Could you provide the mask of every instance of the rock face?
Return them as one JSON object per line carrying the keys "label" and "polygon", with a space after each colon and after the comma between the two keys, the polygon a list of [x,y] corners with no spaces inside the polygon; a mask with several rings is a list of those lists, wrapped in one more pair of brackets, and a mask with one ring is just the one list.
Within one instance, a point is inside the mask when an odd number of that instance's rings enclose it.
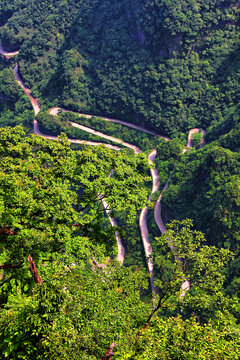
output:
{"label": "rock face", "polygon": [[128,21],[129,35],[136,41],[137,41],[140,46],[144,46],[145,42],[145,36],[143,31],[141,28],[140,22],[138,17],[137,14],[137,7],[136,2],[135,0],[131,0],[129,4],[125,6],[125,10],[127,19]]}
{"label": "rock face", "polygon": [[[146,37],[142,28],[140,19],[138,14],[138,10],[136,0],[130,0],[128,4],[125,7],[125,11],[128,22],[129,35],[142,47],[150,47],[146,44],[152,41],[146,41]],[[182,35],[178,34],[177,36],[173,37],[167,37],[163,42],[161,48],[150,49],[155,54],[168,58],[173,58],[173,53],[178,51],[182,39]]]}

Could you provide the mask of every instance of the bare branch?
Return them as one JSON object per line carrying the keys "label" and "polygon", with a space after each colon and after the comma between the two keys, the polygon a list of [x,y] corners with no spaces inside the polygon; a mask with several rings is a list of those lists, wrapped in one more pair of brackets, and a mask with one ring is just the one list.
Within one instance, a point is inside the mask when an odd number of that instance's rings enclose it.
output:
{"label": "bare branch", "polygon": [[115,343],[112,343],[109,348],[109,349],[106,353],[104,358],[101,360],[110,360],[113,358],[111,357],[115,355],[113,351],[115,349],[113,348],[119,344]]}
{"label": "bare branch", "polygon": [[37,271],[37,269],[34,261],[32,257],[29,255],[27,259],[28,259],[30,268],[30,271],[35,282],[41,285],[43,285],[43,281],[39,275]]}

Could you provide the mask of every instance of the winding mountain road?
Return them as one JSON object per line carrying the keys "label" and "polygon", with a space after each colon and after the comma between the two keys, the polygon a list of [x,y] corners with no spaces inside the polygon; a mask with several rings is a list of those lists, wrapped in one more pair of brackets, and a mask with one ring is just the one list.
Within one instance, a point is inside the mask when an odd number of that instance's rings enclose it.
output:
{"label": "winding mountain road", "polygon": [[[164,234],[166,231],[167,230],[163,222],[161,215],[161,200],[163,192],[168,188],[169,180],[170,182],[170,176],[162,191],[156,202],[154,210],[154,215],[155,221],[161,233]],[[173,245],[169,244],[171,248],[173,247],[171,246]]]}
{"label": "winding mountain road", "polygon": [[[139,220],[140,229],[146,258],[148,259],[152,253],[152,249],[149,237],[147,222],[147,214],[148,208],[147,206],[142,209]],[[134,145],[125,142],[121,140],[84,126],[71,122],[72,125],[82,130],[120,144],[133,150],[135,154],[139,154],[142,150]],[[38,99],[35,99],[31,94],[31,90],[27,88],[19,76],[18,65],[17,64],[13,69],[18,83],[22,88],[29,98],[33,107],[36,116],[40,110],[40,105]],[[154,161],[156,157],[156,150],[153,150],[148,156],[149,162],[151,165],[151,174],[153,183],[151,195],[157,191],[159,190],[159,175],[157,169],[153,167]],[[140,131],[163,138],[168,141],[169,138],[156,133],[156,132],[148,130],[140,126],[116,119],[101,117],[104,120],[122,124]],[[160,206],[162,192],[156,203],[154,210],[154,218],[161,232],[164,233],[166,229],[161,217],[161,204]],[[92,146],[101,145],[118,151],[122,149],[114,145],[82,140],[72,139],[68,139],[71,143],[91,145]],[[115,236],[117,241],[118,251],[117,260],[123,263],[124,261],[125,250],[123,246],[120,237],[116,231]],[[47,139],[57,140],[57,137],[46,135],[40,132],[36,118],[34,120],[34,133]],[[103,198],[102,202],[111,224],[113,227],[117,226],[116,220],[110,216],[110,211],[107,203]],[[150,281],[152,292],[155,292],[153,280],[153,261],[151,258],[148,262],[148,269],[151,276]],[[17,55],[18,51],[10,53],[5,51],[0,45],[0,53],[8,58],[9,57]],[[199,131],[199,129],[193,129],[189,132],[188,147],[191,147],[191,137],[193,133]],[[190,286],[186,282],[182,284],[182,296],[184,296],[185,292]],[[55,107],[49,110],[52,115],[57,115],[60,108]],[[81,116],[83,115],[89,118],[93,115],[79,114]],[[168,181],[163,190],[163,191],[167,188],[169,180]],[[68,110],[62,109],[63,112]],[[150,196],[149,200],[151,200],[151,196]]]}
{"label": "winding mountain road", "polygon": [[[155,221],[161,233],[164,234],[167,230],[161,216],[161,202],[162,196],[164,192],[168,187],[169,183],[171,179],[171,175],[167,181],[161,193],[156,202],[154,210],[154,215]],[[187,147],[190,148],[192,147],[192,135],[196,133],[202,132],[202,138],[200,146],[201,149],[204,145],[204,136],[207,132],[198,128],[194,128],[194,129],[189,130]],[[182,284],[181,288],[181,292],[180,296],[181,298],[185,296],[186,291],[190,290],[190,285],[189,281],[185,281],[184,278]],[[168,242],[170,247],[174,252],[174,247],[171,241],[168,238]],[[184,147],[183,153],[187,151]],[[180,259],[176,259],[177,262]]]}
{"label": "winding mountain road", "polygon": [[[129,143],[123,141],[123,140],[116,138],[112,136],[107,135],[103,133],[93,129],[76,123],[70,121],[70,124],[74,127],[78,128],[84,131],[92,134],[106,139],[113,142],[118,143],[133,150],[135,154],[139,154],[141,151],[142,150],[138,147]],[[48,112],[52,115],[57,115],[59,110],[63,111],[64,112],[68,112],[68,110],[64,109],[57,108],[53,108]],[[83,114],[77,114],[80,116]]]}
{"label": "winding mountain road", "polygon": [[[161,135],[156,132],[146,129],[143,127],[117,119],[106,117],[99,116],[104,120],[110,122],[118,123],[131,128],[144,132],[148,134],[163,138],[167,140],[170,140],[170,138],[166,137]],[[55,107],[51,109],[50,112],[53,115],[57,115],[60,109],[59,107]],[[81,113],[77,114],[80,116],[83,116],[89,118],[96,117],[96,115],[92,115]],[[61,109],[63,111],[67,111],[69,110]]]}
{"label": "winding mountain road", "polygon": [[[152,248],[151,243],[149,238],[149,234],[147,224],[147,216],[148,208],[146,205],[142,210],[140,214],[139,220],[139,224],[141,232],[142,239],[144,247],[145,255],[148,260],[147,264],[150,275],[150,283],[152,292],[156,292],[154,285],[153,270],[153,259],[151,258],[150,257],[152,253]],[[151,198],[152,194],[158,191],[160,185],[159,180],[159,176],[157,170],[157,169],[152,167],[153,164],[157,154],[157,150],[153,150],[148,156],[149,163],[151,166],[151,170],[150,168],[153,183],[152,187],[151,196],[150,196],[148,200],[151,201]]]}
{"label": "winding mountain road", "polygon": [[[34,98],[31,94],[31,90],[27,88],[21,79],[18,72],[18,64],[13,69],[18,83],[22,88],[29,98],[33,107],[36,116],[40,111],[40,105],[38,100]],[[67,139],[72,143],[79,144],[83,144],[93,146],[103,145],[104,146],[118,151],[122,149],[121,148],[113,145],[90,141],[74,139]],[[119,236],[117,232],[115,232],[115,237],[117,241],[118,253],[116,259],[123,264],[124,261],[125,249]],[[57,136],[52,136],[46,135],[40,132],[37,120],[34,118],[34,134],[41,136],[47,139],[53,140],[57,140]],[[109,218],[110,222],[112,226],[117,226],[117,222],[114,218],[110,217],[110,211],[108,205],[105,200],[102,200],[104,208]],[[87,128],[83,130],[93,133],[94,129]],[[78,124],[73,123],[77,126]],[[118,140],[121,142],[119,139],[115,139]],[[104,135],[106,134],[101,134]]]}
{"label": "winding mountain road", "polygon": [[[34,110],[35,115],[37,115],[40,111],[41,110],[40,105],[38,99],[35,99],[31,94],[31,90],[28,88],[26,86],[21,79],[18,72],[18,65],[16,65],[13,70],[14,70],[15,76],[18,83],[24,91],[29,98]],[[121,148],[113,145],[90,141],[73,139],[68,139],[71,143],[80,144],[84,144],[94,146],[102,145],[106,147],[110,148],[114,150],[121,150]],[[34,121],[33,125],[34,131],[34,133],[47,139],[53,140],[57,140],[57,137],[55,136],[46,135],[40,132],[37,120],[35,118]]]}

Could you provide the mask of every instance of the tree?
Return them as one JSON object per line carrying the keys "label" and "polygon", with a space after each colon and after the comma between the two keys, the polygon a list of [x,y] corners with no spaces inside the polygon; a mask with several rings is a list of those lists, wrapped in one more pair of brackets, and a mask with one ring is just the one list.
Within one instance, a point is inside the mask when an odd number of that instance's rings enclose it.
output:
{"label": "tree", "polygon": [[[139,289],[147,286],[142,281],[146,276],[142,273],[134,273],[131,268],[127,269],[114,262],[104,270],[92,267],[95,262],[103,263],[109,255],[116,256],[116,242],[112,226],[105,220],[104,211],[99,200],[100,193],[104,196],[112,211],[124,211],[126,220],[130,221],[136,212],[147,201],[147,193],[140,184],[149,178],[144,174],[149,167],[147,157],[143,155],[135,156],[130,152],[115,152],[103,147],[93,147],[84,146],[78,151],[72,151],[66,137],[62,136],[56,141],[49,141],[38,136],[26,137],[21,127],[12,128],[0,129],[0,239],[2,251],[0,255],[2,273],[0,298],[1,306],[1,352],[7,358],[27,357],[41,358],[45,354],[50,358],[56,358],[56,353],[61,358],[69,358],[69,347],[83,359],[86,353],[94,358],[104,355],[109,347],[113,334],[125,337],[130,319],[134,319],[136,311],[141,308]],[[139,311],[133,326],[129,328],[130,334],[143,317]],[[32,263],[30,272],[27,258]],[[105,306],[109,309],[103,318]],[[127,287],[127,283],[133,283],[132,287]],[[129,311],[129,300],[133,311]],[[40,280],[35,284],[33,277]],[[108,176],[114,168],[112,177]],[[111,319],[117,311],[117,317]]]}
{"label": "tree", "polygon": [[192,139],[192,141],[191,139],[193,145],[195,148],[199,148],[199,147],[201,144],[203,137],[201,130],[200,132],[193,134]]}
{"label": "tree", "polygon": [[89,251],[89,242],[83,239],[79,239],[79,246],[63,255],[55,253],[51,262],[45,257],[39,263],[44,287],[27,285],[22,282],[12,279],[8,285],[5,283],[1,290],[0,296],[3,300],[4,295],[8,293],[8,299],[5,305],[1,306],[0,317],[0,326],[2,330],[0,334],[1,343],[0,348],[6,359],[31,358],[40,359],[44,357],[48,359],[90,359],[94,360],[102,358],[115,339],[122,349],[128,349],[135,338],[135,330],[142,321],[151,307],[151,302],[143,306],[139,290],[147,287],[146,276],[143,271],[137,272],[130,268],[125,268],[115,261],[105,269],[97,268],[93,269],[92,262],[92,255]]}
{"label": "tree", "polygon": [[[1,208],[0,227],[3,231],[0,235],[1,244],[4,248],[7,255],[6,262],[11,264],[14,259],[14,266],[30,255],[36,260],[41,252],[63,251],[65,247],[65,241],[75,234],[81,236],[86,236],[105,246],[105,251],[112,251],[115,242],[113,228],[104,220],[104,211],[98,199],[100,192],[109,205],[112,212],[117,211],[125,211],[125,217],[130,221],[138,209],[142,207],[147,198],[147,191],[141,188],[147,178],[145,173],[149,165],[145,155],[135,156],[130,152],[113,152],[109,149],[102,147],[83,147],[81,151],[72,151],[68,140],[63,136],[57,141],[49,141],[37,136],[25,137],[22,129],[18,127],[14,129],[1,129],[0,143],[1,147],[0,160],[1,167],[0,180],[0,200]],[[112,169],[114,169],[113,177],[108,177]]]}
{"label": "tree", "polygon": [[[155,254],[154,262],[161,275],[156,283],[160,291],[154,301],[155,307],[152,312],[152,299],[147,290],[148,285],[146,272],[140,268],[123,266],[113,259],[104,267],[94,265],[106,262],[106,257],[117,252],[112,228],[106,224],[103,209],[98,199],[100,193],[105,197],[112,211],[122,212],[130,222],[137,210],[142,207],[147,197],[142,186],[146,178],[145,173],[148,168],[147,158],[143,155],[134,156],[131,152],[114,152],[102,147],[91,148],[87,146],[78,151],[72,151],[66,137],[62,136],[56,141],[48,141],[37,136],[26,137],[21,127],[0,129],[0,238],[2,251],[0,257],[2,275],[0,293],[0,350],[6,359],[57,359],[103,359],[113,343],[119,344],[114,350],[116,359],[148,357],[150,348],[154,349],[155,359],[159,354],[159,342],[153,343],[152,337],[160,336],[160,341],[165,343],[173,329],[176,336],[164,352],[173,358],[182,351],[180,345],[174,354],[173,348],[178,344],[179,329],[185,326],[183,321],[175,316],[180,312],[187,319],[186,328],[197,327],[194,331],[204,341],[207,333],[188,314],[193,311],[205,322],[213,316],[212,323],[208,324],[211,341],[215,335],[223,345],[232,348],[237,342],[235,335],[235,325],[229,299],[223,297],[221,288],[224,278],[222,271],[225,263],[233,255],[227,250],[218,251],[213,247],[202,246],[203,235],[192,229],[191,221],[174,222],[165,236],[159,240],[159,247]],[[191,287],[183,297],[180,290],[183,279],[190,281]],[[233,331],[230,339],[226,339],[224,328],[231,326]],[[187,353],[190,347],[186,346],[183,352]],[[161,334],[164,326],[168,333]],[[109,178],[110,169],[114,169],[113,174]],[[172,242],[173,250],[169,247],[168,241]],[[157,313],[164,318],[158,320]],[[169,315],[175,317],[171,323]],[[31,273],[27,259],[31,264]],[[215,329],[221,332],[218,336]]]}
{"label": "tree", "polygon": [[[154,254],[154,264],[156,264],[158,274],[158,280],[154,282],[159,289],[154,301],[155,305],[142,330],[143,331],[148,327],[153,318],[159,312],[164,314],[170,309],[181,309],[185,314],[189,313],[189,309],[196,314],[203,320],[216,316],[217,309],[221,306],[221,310],[228,312],[225,308],[227,301],[223,294],[223,285],[225,277],[223,271],[226,264],[233,257],[233,253],[225,249],[219,249],[202,244],[205,240],[202,233],[192,229],[193,224],[189,218],[182,221],[172,221],[168,226],[168,230],[158,240],[158,247]],[[182,285],[184,281],[188,281],[190,287],[187,291],[183,290]]]}
{"label": "tree", "polygon": [[195,316],[185,320],[178,316],[166,318],[159,317],[149,325],[149,327],[139,340],[138,346],[136,352],[129,358],[132,360],[153,360],[176,359],[184,359],[195,360],[200,359],[207,360],[211,359],[213,360],[238,359],[240,354],[240,343],[237,329],[229,326],[222,329],[218,329],[210,322],[204,325],[200,324]]}

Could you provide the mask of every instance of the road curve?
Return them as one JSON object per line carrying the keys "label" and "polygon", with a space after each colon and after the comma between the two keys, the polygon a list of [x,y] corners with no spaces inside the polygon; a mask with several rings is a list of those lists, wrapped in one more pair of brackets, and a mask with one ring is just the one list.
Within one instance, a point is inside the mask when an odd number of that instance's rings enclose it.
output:
{"label": "road curve", "polygon": [[[74,127],[78,128],[84,131],[92,134],[106,139],[113,142],[120,144],[133,150],[135,154],[139,154],[141,152],[140,148],[136,146],[129,143],[125,142],[120,139],[116,138],[112,136],[107,135],[103,133],[88,127],[75,123],[70,121],[70,124]],[[53,112],[51,110],[50,112],[53,116]]]}
{"label": "road curve", "polygon": [[[140,213],[139,222],[144,249],[146,258],[148,259],[149,259],[147,263],[149,272],[150,274],[150,283],[152,292],[156,292],[156,289],[154,288],[153,269],[153,259],[149,258],[152,254],[152,248],[151,243],[149,238],[149,234],[147,224],[147,216],[148,208],[149,207],[145,206]],[[154,161],[157,153],[154,149],[148,156],[149,163],[151,166],[151,170],[150,168],[153,183],[152,188],[151,194],[148,200],[151,201],[151,195],[157,191],[158,191],[160,183],[159,182],[159,176],[156,168],[153,168]]]}
{"label": "road curve", "polygon": [[[97,146],[102,145],[113,150],[121,151],[121,148],[110,144],[108,144],[97,142],[82,140],[68,138],[69,142],[75,144],[81,144],[93,146]],[[42,133],[41,132],[39,129],[38,123],[36,119],[34,119],[34,134],[38,135],[47,139],[53,140],[57,140],[59,139],[55,136],[46,135]]]}
{"label": "road curve", "polygon": [[[163,193],[168,187],[169,183],[171,179],[171,175],[167,181],[161,193],[156,202],[154,210],[154,215],[155,221],[161,233],[164,234],[167,230],[161,216],[161,201]],[[184,298],[186,291],[190,290],[190,282],[183,279],[182,285],[181,288],[180,298]],[[196,133],[200,132],[201,129],[198,128],[194,128],[189,131],[187,147],[190,148],[192,147],[192,136],[195,132]],[[205,130],[202,130],[202,134],[203,136],[200,147],[201,149],[204,145],[204,136],[206,132]],[[168,238],[168,242],[171,249],[174,250],[174,247],[171,241]],[[187,151],[184,147],[183,153]],[[177,262],[180,259],[176,259]]]}
{"label": "road curve", "polygon": [[[30,89],[27,88],[21,79],[18,72],[18,66],[17,64],[14,68],[14,72],[18,83],[22,88],[29,98],[33,107],[35,115],[37,115],[40,111],[40,105],[37,99],[36,99],[32,97]],[[73,139],[68,139],[71,143],[80,144],[84,144],[94,146],[102,145],[109,148],[120,151],[122,149],[118,147],[113,145],[90,141]],[[122,263],[124,262],[124,258],[125,250],[122,244],[122,242],[117,232],[115,232],[115,237],[117,241],[118,253],[116,259]],[[58,140],[56,136],[52,136],[46,135],[40,132],[37,120],[35,118],[34,121],[34,133],[47,139],[54,140]],[[108,206],[106,202],[103,200],[103,204],[112,226],[117,226],[117,224],[116,220],[109,215],[110,211]]]}
{"label": "road curve", "polygon": [[0,54],[4,55],[7,59],[8,58],[15,56],[19,54],[19,51],[11,52],[9,52],[5,50],[4,49],[2,45],[0,45]]}
{"label": "road curve", "polygon": [[[152,255],[152,250],[147,225],[147,215],[148,207],[144,207],[141,212],[139,221],[141,232],[146,258]],[[135,154],[137,154],[141,152],[140,148],[128,143],[97,131],[75,123],[71,123],[72,125],[90,133],[97,135],[118,143],[134,150]],[[33,107],[35,115],[40,111],[40,105],[37,99],[34,98],[31,94],[31,90],[27,88],[21,79],[18,72],[18,64],[14,68],[16,79],[19,84],[28,96]],[[155,133],[142,127],[119,120],[110,118],[102,117],[103,120],[119,123],[144,132],[164,138],[166,140],[170,139]],[[91,145],[103,145],[115,150],[120,150],[121,148],[113,145],[87,141],[83,140],[69,139],[71,143]],[[118,251],[117,259],[123,264],[125,251],[118,233],[116,231],[115,236],[117,241]],[[159,189],[159,176],[156,168],[151,167],[151,174],[153,181],[152,194]],[[47,139],[56,140],[57,137],[45,135],[40,132],[36,119],[34,119],[34,133]],[[148,262],[148,268],[151,276],[150,280],[152,292],[155,292],[153,281],[153,261],[151,258]],[[110,217],[107,203],[103,203],[112,226],[117,226],[116,220]],[[153,150],[148,157],[150,163],[152,166],[156,156],[156,150]],[[49,111],[52,115],[56,115],[59,109],[60,108],[53,108]],[[88,117],[92,117],[92,115],[78,114]],[[160,199],[156,205],[160,204]],[[157,212],[157,208],[153,213]],[[68,110],[62,109],[64,111]]]}
{"label": "road curve", "polygon": [[[152,250],[147,224],[147,216],[148,208],[146,205],[141,211],[139,219],[139,224],[146,258],[148,259],[152,254]],[[142,151],[139,147],[132,145],[121,140],[107,135],[88,127],[71,122],[70,123],[74,126],[78,127],[80,129],[105,138],[109,140],[117,142],[124,146],[128,147],[134,150],[135,154],[138,154]],[[154,149],[148,156],[149,163],[151,166],[151,173],[153,185],[151,194],[155,193],[159,188],[159,175],[157,169],[153,167],[157,152]],[[138,130],[143,131],[153,134],[151,131],[147,131],[143,128],[138,126],[131,126],[132,124],[115,119],[100,117],[104,120],[117,122],[134,128]],[[150,281],[152,291],[155,292],[154,284],[153,279],[153,261],[151,258],[148,262],[148,269],[151,276]],[[54,116],[58,115],[59,110],[66,112],[69,110],[58,108],[60,107],[55,107],[51,109],[50,108],[49,113]],[[121,250],[119,248],[118,256],[121,263],[124,258],[124,253],[121,254]],[[84,115],[88,118],[92,118],[92,115],[78,114],[80,116]],[[158,136],[163,138],[169,141],[169,138],[164,137],[158,134]],[[113,226],[116,226],[110,217],[109,218]],[[118,235],[116,232],[116,238],[118,244]],[[106,204],[104,204],[104,208],[107,208]],[[150,195],[149,202],[151,199]]]}
{"label": "road curve", "polygon": [[[154,211],[154,217],[159,229],[162,234],[164,234],[167,229],[166,228],[163,222],[161,215],[161,201],[163,193],[168,187],[171,176],[170,176],[167,181],[158,199],[157,200]],[[195,128],[190,130],[188,136],[188,140],[187,147],[190,148],[192,147],[192,136],[195,132],[196,133],[200,132],[201,129],[199,128]],[[200,147],[201,149],[204,145],[204,136],[206,133],[206,131],[202,129],[202,134],[203,136]],[[185,149],[184,147],[183,153],[187,151],[186,147]]]}
{"label": "road curve", "polygon": [[27,88],[21,79],[18,72],[18,65],[16,65],[13,70],[14,70],[15,76],[18,83],[22,88],[26,94],[29,98],[33,107],[35,115],[37,115],[40,111],[40,105],[38,100],[34,98],[31,94],[31,90]]}
{"label": "road curve", "polygon": [[[146,133],[152,135],[162,138],[166,140],[170,140],[170,138],[166,137],[161,135],[156,132],[146,129],[143,127],[117,119],[106,117],[99,116],[80,113],[79,112],[79,116],[85,116],[86,118],[97,117],[101,117],[101,119],[105,120],[105,121],[118,123]],[[50,111],[51,111],[51,114],[56,115],[58,114],[58,110],[60,110],[61,109],[57,107],[53,107]],[[62,109],[63,111],[67,111],[68,110]]]}
{"label": "road curve", "polygon": [[154,210],[154,217],[158,227],[161,233],[164,234],[166,231],[167,230],[165,226],[161,217],[161,201],[163,192],[167,189],[170,180],[170,176],[162,191],[156,202]]}
{"label": "road curve", "polygon": [[[117,253],[116,260],[117,260],[123,264],[125,256],[125,249],[123,245],[122,244],[121,237],[120,239],[119,235],[117,231],[115,233],[115,237],[117,241],[118,255]],[[110,212],[111,212],[107,203],[103,198],[102,202],[106,213],[112,226],[113,227],[114,227],[118,226],[117,221],[113,218],[110,216]]]}
{"label": "road curve", "polygon": [[201,149],[204,145],[204,136],[206,133],[206,131],[202,129],[202,131],[200,128],[194,128],[190,130],[188,136],[188,140],[187,147],[190,148],[192,147],[192,135],[196,133],[199,133],[200,131],[200,129],[202,133],[202,137],[203,135],[200,146]]}

